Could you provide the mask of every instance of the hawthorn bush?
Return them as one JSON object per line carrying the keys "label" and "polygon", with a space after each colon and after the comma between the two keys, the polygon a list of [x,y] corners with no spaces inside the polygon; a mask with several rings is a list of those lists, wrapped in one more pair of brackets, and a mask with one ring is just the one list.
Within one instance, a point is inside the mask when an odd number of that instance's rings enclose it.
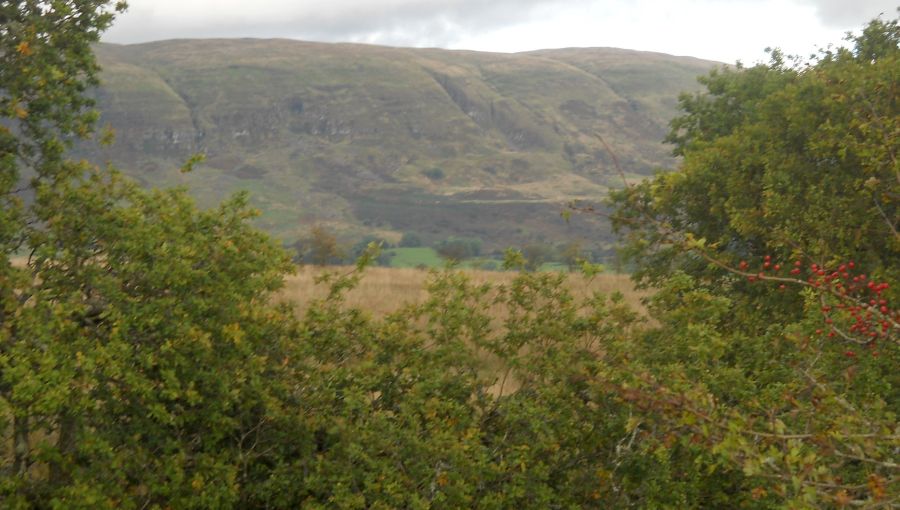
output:
{"label": "hawthorn bush", "polygon": [[622,235],[638,281],[658,288],[650,309],[659,326],[636,335],[634,356],[644,367],[631,373],[630,400],[641,408],[648,439],[664,445],[681,443],[694,462],[708,463],[710,470],[739,468],[743,476],[741,494],[768,507],[805,508],[836,507],[893,508],[899,501],[897,453],[900,449],[898,351],[897,279],[900,274],[900,180],[897,85],[900,32],[897,21],[873,20],[848,48],[824,52],[809,64],[788,67],[779,51],[773,52],[772,64],[714,72],[703,80],[708,91],[680,99],[685,114],[674,121],[670,140],[684,159],[680,169],[612,195],[614,225]]}

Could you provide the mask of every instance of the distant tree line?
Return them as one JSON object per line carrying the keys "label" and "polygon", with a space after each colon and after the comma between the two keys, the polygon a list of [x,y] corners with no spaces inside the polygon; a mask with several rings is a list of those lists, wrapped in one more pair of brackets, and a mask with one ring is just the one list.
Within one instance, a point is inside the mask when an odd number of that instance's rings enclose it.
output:
{"label": "distant tree line", "polygon": [[[478,266],[485,269],[499,269],[506,250],[495,250],[489,253],[483,252],[483,241],[477,238],[451,237],[436,241],[429,247],[417,233],[404,233],[396,244],[377,236],[365,236],[353,242],[340,242],[337,233],[323,225],[313,225],[306,236],[289,247],[296,253],[294,260],[299,263],[323,266],[354,264],[366,251],[371,243],[382,248],[374,263],[383,266],[390,266],[394,248],[412,248],[431,247],[444,261],[457,263],[478,259],[483,262]],[[532,242],[520,247],[508,247],[522,252],[526,270],[536,270],[546,263],[554,263],[576,271],[583,262],[595,263],[606,262],[611,256],[610,250],[589,250],[579,241],[570,241],[554,245],[544,242]]]}

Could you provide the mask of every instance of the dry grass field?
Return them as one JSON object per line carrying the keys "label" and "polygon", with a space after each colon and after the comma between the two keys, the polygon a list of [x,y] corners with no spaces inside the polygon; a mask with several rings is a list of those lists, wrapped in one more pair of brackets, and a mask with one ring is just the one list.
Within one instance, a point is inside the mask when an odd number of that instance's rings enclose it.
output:
{"label": "dry grass field", "polygon": [[[346,304],[351,307],[367,310],[375,316],[380,317],[397,310],[406,304],[424,301],[427,296],[426,285],[430,274],[428,270],[374,267],[366,269],[360,284],[346,295]],[[327,285],[315,284],[314,277],[328,271],[342,273],[350,271],[351,267],[323,267],[303,266],[298,268],[297,274],[287,277],[280,296],[296,304],[298,312],[302,312],[312,300],[323,298],[328,294]],[[574,295],[588,297],[594,290],[609,294],[617,291],[623,294],[627,303],[636,309],[642,310],[641,299],[646,293],[635,290],[628,275],[600,274],[589,280],[576,273],[567,276],[567,283]],[[507,284],[515,278],[516,273],[491,271],[461,270],[476,284],[488,283],[494,285]]]}
{"label": "dry grass field", "polygon": [[[346,306],[367,311],[375,317],[381,317],[398,310],[407,304],[424,301],[427,297],[426,285],[431,275],[429,271],[420,269],[375,267],[366,269],[358,286],[347,293],[345,299]],[[302,315],[311,301],[327,297],[328,285],[315,283],[315,277],[326,272],[345,274],[353,269],[349,266],[330,267],[300,266],[295,275],[287,277],[280,297],[295,304],[298,315]],[[567,275],[566,283],[576,297],[588,297],[595,291],[607,294],[618,292],[622,293],[627,303],[636,310],[643,312],[644,308],[640,300],[649,293],[635,290],[628,275],[602,274],[588,280],[577,272]],[[487,363],[482,367],[484,375],[497,378],[488,391],[497,396],[516,391],[520,384],[508,369],[485,353]],[[518,273],[461,269],[475,284],[488,283],[494,285],[509,284]],[[487,311],[495,320],[495,327],[501,328],[507,312],[502,305],[496,305]]]}

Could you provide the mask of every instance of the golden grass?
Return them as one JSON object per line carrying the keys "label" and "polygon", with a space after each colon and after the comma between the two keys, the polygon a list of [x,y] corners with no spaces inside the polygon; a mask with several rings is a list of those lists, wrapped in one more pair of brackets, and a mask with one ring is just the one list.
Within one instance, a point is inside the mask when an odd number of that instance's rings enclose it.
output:
{"label": "golden grass", "polygon": [[[398,310],[407,304],[423,302],[427,297],[426,284],[429,278],[428,270],[374,267],[366,269],[359,285],[346,294],[346,303],[348,307],[364,309],[378,318]],[[574,273],[567,276],[567,285],[576,297],[587,297],[596,291],[607,294],[618,292],[623,294],[626,302],[636,310],[644,310],[640,300],[648,294],[635,290],[628,275],[608,274],[597,275],[590,280],[579,274]],[[350,271],[350,267],[325,267],[301,266],[295,275],[287,277],[279,298],[293,302],[301,314],[313,300],[324,298],[329,290],[326,285],[313,283],[316,276],[328,271],[342,273]],[[476,284],[509,284],[515,277],[517,273],[460,269]]]}
{"label": "golden grass", "polygon": [[[378,318],[398,310],[407,304],[423,302],[427,297],[426,285],[430,275],[428,270],[409,268],[394,268],[372,267],[366,269],[358,286],[346,293],[345,302],[348,307],[366,310]],[[284,288],[278,294],[278,299],[292,302],[301,314],[312,300],[325,298],[328,292],[328,284],[315,284],[315,277],[326,272],[345,274],[353,269],[348,266],[320,267],[309,266],[300,266],[295,274],[286,276]],[[595,290],[605,294],[620,292],[629,306],[643,313],[644,307],[641,300],[650,293],[636,290],[627,274],[600,274],[589,280],[577,272],[567,275],[567,286],[576,297],[589,297]],[[509,284],[516,276],[516,272],[507,272],[460,269],[477,285],[488,283],[492,285]],[[14,266],[24,266],[26,258],[13,259]]]}
{"label": "golden grass", "polygon": [[[345,303],[347,307],[365,310],[375,317],[382,317],[401,308],[406,304],[423,302],[428,296],[426,287],[430,274],[428,270],[374,267],[366,269],[359,285],[345,294]],[[606,294],[621,292],[627,304],[641,313],[645,311],[641,301],[649,293],[635,290],[628,275],[602,274],[589,279],[577,273],[568,274],[565,282],[576,297],[588,298],[596,291]],[[298,315],[302,315],[313,300],[326,297],[329,288],[324,284],[315,284],[315,277],[326,272],[347,273],[353,269],[346,267],[323,267],[302,266],[295,275],[287,277],[279,298],[294,303]],[[484,365],[481,369],[482,375],[496,380],[487,390],[495,396],[516,392],[520,383],[514,374],[499,361],[484,352]],[[475,284],[508,284],[518,275],[513,272],[484,271],[460,269]],[[502,329],[509,310],[502,305],[494,305],[486,311],[494,320],[494,326]]]}

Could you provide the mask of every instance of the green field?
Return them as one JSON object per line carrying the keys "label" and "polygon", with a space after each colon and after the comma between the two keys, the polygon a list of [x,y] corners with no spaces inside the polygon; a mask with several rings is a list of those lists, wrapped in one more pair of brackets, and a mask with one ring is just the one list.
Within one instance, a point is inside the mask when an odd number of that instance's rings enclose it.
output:
{"label": "green field", "polygon": [[427,247],[411,247],[407,248],[398,248],[387,250],[386,253],[392,255],[390,267],[401,268],[413,268],[423,266],[431,268],[441,267],[446,265],[446,261],[437,254],[434,249]]}
{"label": "green field", "polygon": [[[418,267],[435,268],[440,268],[447,265],[447,261],[438,255],[434,249],[429,247],[414,247],[410,248],[397,248],[386,250],[386,254],[391,256],[390,268],[414,268]],[[459,267],[471,269],[499,270],[502,266],[502,261],[488,258],[474,258],[459,262]],[[568,266],[558,262],[547,262],[540,266],[539,271],[557,271],[568,272]]]}

